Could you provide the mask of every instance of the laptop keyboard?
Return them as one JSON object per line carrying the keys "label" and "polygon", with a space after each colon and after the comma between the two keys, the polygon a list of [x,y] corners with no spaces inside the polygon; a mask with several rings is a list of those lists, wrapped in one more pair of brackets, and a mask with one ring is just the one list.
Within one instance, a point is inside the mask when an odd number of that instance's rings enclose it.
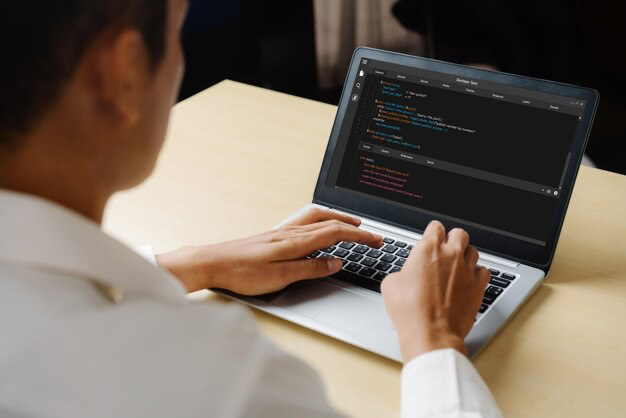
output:
{"label": "laptop keyboard", "polygon": [[[405,242],[386,237],[383,240],[384,245],[379,249],[372,248],[365,245],[352,242],[341,242],[335,245],[314,252],[307,257],[311,258],[332,257],[341,258],[343,265],[341,271],[334,275],[338,278],[348,282],[380,293],[380,283],[387,275],[401,270],[414,246]],[[485,313],[497,299],[511,284],[518,276],[513,274],[490,268],[491,278],[483,296],[483,300],[479,310],[479,314]]]}

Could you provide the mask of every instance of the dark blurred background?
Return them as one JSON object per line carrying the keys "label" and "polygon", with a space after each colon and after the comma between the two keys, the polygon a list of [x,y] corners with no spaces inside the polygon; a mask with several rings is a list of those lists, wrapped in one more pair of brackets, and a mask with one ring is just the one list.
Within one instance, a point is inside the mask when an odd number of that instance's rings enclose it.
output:
{"label": "dark blurred background", "polygon": [[234,80],[337,105],[352,52],[356,46],[368,46],[595,88],[600,91],[601,99],[587,151],[587,164],[626,175],[626,7],[622,1],[528,0],[523,1],[493,0],[462,1],[444,0],[267,0],[191,0],[189,15],[182,33],[187,65],[179,100],[184,99],[224,79]]}

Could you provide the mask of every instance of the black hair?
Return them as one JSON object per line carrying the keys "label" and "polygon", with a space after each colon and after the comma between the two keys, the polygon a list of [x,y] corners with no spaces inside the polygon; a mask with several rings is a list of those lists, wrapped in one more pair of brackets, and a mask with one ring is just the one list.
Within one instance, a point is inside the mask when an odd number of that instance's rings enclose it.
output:
{"label": "black hair", "polygon": [[89,45],[105,30],[132,27],[140,32],[144,40],[152,67],[157,67],[165,52],[165,32],[167,16],[167,0],[19,0],[15,1],[1,1],[0,8],[0,147],[14,145],[15,138],[27,132],[39,116],[55,101],[65,84],[70,80]]}

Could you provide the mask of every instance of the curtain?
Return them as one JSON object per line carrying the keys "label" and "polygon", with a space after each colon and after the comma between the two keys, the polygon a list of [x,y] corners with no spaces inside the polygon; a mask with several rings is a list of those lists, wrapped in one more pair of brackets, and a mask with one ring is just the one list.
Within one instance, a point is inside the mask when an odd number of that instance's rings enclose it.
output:
{"label": "curtain", "polygon": [[408,31],[402,27],[392,15],[391,8],[397,0],[314,0],[316,48],[319,84],[321,88],[326,89],[343,85],[352,53],[357,46],[365,46],[396,51],[420,56],[423,52],[423,40],[418,34]]}

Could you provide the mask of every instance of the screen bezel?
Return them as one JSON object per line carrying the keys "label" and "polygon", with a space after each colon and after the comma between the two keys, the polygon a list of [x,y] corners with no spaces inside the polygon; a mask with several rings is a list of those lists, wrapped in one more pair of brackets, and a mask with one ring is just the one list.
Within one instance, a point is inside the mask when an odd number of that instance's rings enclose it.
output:
{"label": "screen bezel", "polygon": [[[416,232],[421,233],[432,219],[438,219],[448,228],[461,227],[470,234],[471,244],[484,252],[509,259],[548,271],[554,254],[576,178],[588,139],[600,94],[595,90],[571,85],[481,69],[414,56],[363,47],[359,47],[354,51],[319,175],[314,194],[314,203],[338,209]],[[586,100],[580,127],[576,133],[571,150],[572,154],[566,170],[555,219],[545,246],[541,246],[480,229],[397,206],[392,203],[386,204],[363,195],[337,189],[326,185],[332,159],[349,102],[351,90],[361,62],[364,58],[379,61],[486,81],[572,98]]]}

